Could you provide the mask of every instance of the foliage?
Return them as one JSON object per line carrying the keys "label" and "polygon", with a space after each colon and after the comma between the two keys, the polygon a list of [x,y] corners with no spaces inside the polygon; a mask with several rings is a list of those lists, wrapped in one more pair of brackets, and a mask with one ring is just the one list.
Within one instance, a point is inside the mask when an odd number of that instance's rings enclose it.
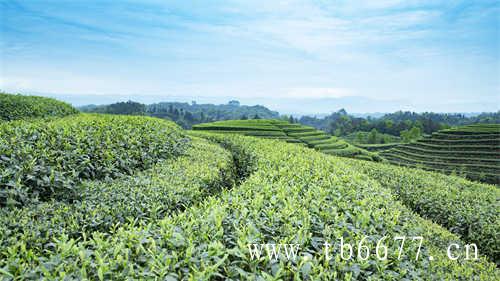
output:
{"label": "foliage", "polygon": [[132,115],[146,115],[146,105],[136,102],[130,100],[126,102],[119,102],[107,105],[96,106],[94,105],[89,105],[80,107],[80,110],[84,112],[103,113],[111,114]]}
{"label": "foliage", "polygon": [[[427,279],[494,280],[500,277],[495,265],[482,258],[477,261],[452,261],[446,257],[446,245],[454,242],[463,244],[458,238],[442,228],[419,217],[395,199],[391,191],[340,158],[331,157],[292,144],[233,135],[212,135],[206,137],[243,156],[238,158],[241,166],[250,166],[251,175],[237,187],[230,190],[224,190],[217,196],[207,197],[204,201],[177,214],[143,224],[128,223],[114,229],[111,235],[96,232],[91,236],[78,241],[63,235],[55,237],[52,244],[39,256],[20,246],[4,248],[8,258],[0,260],[0,267],[8,279],[8,274],[21,278],[52,279],[80,279],[103,280],[113,279],[210,280],[216,279],[249,280],[412,280]],[[376,240],[384,236],[408,235],[426,237],[419,260],[415,261],[416,245],[409,243],[401,260],[380,261],[376,259],[363,261],[357,259],[341,260],[338,252],[332,254],[334,259],[327,261],[321,249],[322,243],[343,237],[346,242],[354,243],[366,235]],[[299,243],[304,257],[294,261],[271,261],[268,257],[252,260],[248,252],[246,243]],[[387,248],[393,254],[399,244],[388,242]],[[430,256],[435,257],[433,262],[428,261]]]}
{"label": "foliage", "polygon": [[414,167],[418,164],[420,168],[448,173],[459,174],[474,180],[497,184],[499,183],[500,165],[499,157],[500,145],[500,125],[496,124],[475,124],[477,125],[462,126],[436,132],[430,137],[421,139],[415,142],[408,144],[398,146],[380,153],[385,158],[390,162],[394,164],[409,166]]}
{"label": "foliage", "polygon": [[430,112],[420,113],[399,111],[394,113],[386,114],[379,118],[369,118],[354,117],[342,109],[323,118],[304,116],[300,118],[299,122],[305,125],[311,126],[337,136],[343,136],[360,131],[368,132],[375,128],[380,133],[396,136],[400,136],[401,132],[406,130],[410,131],[413,128],[419,128],[422,134],[430,134],[439,130],[452,126],[482,123],[496,124],[500,123],[500,112],[488,113],[483,113],[476,116],[467,116],[463,114],[435,113]]}
{"label": "foliage", "polygon": [[[181,212],[190,206],[200,201],[208,195],[219,193],[222,189],[232,187],[237,177],[231,154],[216,144],[211,144],[204,140],[195,138],[190,146],[182,156],[157,162],[150,169],[110,181],[85,181],[77,188],[81,198],[71,203],[56,200],[28,205],[22,208],[0,209],[0,247],[20,250],[28,245],[30,252],[40,254],[52,244],[52,237],[64,235],[76,239],[80,239],[91,236],[93,232],[109,233],[119,225],[129,223],[144,224],[155,221],[176,212]],[[0,260],[9,258],[7,251],[1,251]]]}
{"label": "foliage", "polygon": [[122,114],[145,115],[172,120],[184,128],[189,129],[195,124],[220,120],[241,119],[270,119],[279,117],[279,113],[260,105],[252,106],[241,105],[238,101],[233,100],[226,104],[217,105],[211,104],[198,104],[193,101],[190,105],[189,103],[169,102],[164,102],[146,105],[130,101],[127,103],[119,103],[99,106],[91,105],[80,107],[81,111],[88,112]]}
{"label": "foliage", "polygon": [[392,144],[401,142],[401,138],[391,135],[378,132],[377,129],[373,129],[369,132],[360,131],[352,133],[342,137],[342,138],[350,143],[357,145],[362,144]]}
{"label": "foliage", "polygon": [[421,137],[422,133],[420,128],[415,126],[408,130],[404,130],[400,132],[400,135],[403,141],[408,143]]}
{"label": "foliage", "polygon": [[367,163],[361,164],[352,160],[351,164],[368,174],[371,178],[376,180],[383,186],[392,189],[400,200],[407,206],[422,216],[442,225],[461,237],[464,241],[477,244],[480,251],[493,259],[496,263],[500,263],[500,245],[496,236],[500,233],[500,215],[498,211],[498,200],[500,196],[500,190],[494,186],[471,182],[457,177],[451,177],[436,173],[431,173],[419,170],[393,166]]}
{"label": "foliage", "polygon": [[393,143],[375,144],[360,144],[356,143],[355,146],[371,152],[379,152],[387,150],[398,146],[401,143]]}
{"label": "foliage", "polygon": [[36,96],[14,95],[0,92],[0,120],[4,120],[9,121],[14,120],[35,118],[50,117],[61,117],[77,113],[78,111],[68,104],[51,98]]}
{"label": "foliage", "polygon": [[361,148],[354,147],[346,142],[335,137],[331,137],[324,132],[311,127],[295,123],[289,123],[286,118],[280,120],[272,119],[244,120],[231,120],[206,123],[193,126],[193,130],[199,131],[199,130],[223,133],[234,133],[249,136],[255,136],[265,138],[282,140],[291,143],[299,143],[318,150],[328,154],[346,157],[350,157],[372,161],[382,161],[380,157]]}
{"label": "foliage", "polygon": [[148,168],[157,161],[181,154],[185,149],[187,141],[183,132],[173,123],[159,119],[149,118],[105,115],[85,115],[81,114],[47,122],[41,120],[32,122],[22,121],[14,121],[0,124],[0,205],[21,205],[30,200],[67,197],[71,199],[75,194],[74,187],[80,180],[113,178],[125,174],[130,174],[136,169],[140,170]]}

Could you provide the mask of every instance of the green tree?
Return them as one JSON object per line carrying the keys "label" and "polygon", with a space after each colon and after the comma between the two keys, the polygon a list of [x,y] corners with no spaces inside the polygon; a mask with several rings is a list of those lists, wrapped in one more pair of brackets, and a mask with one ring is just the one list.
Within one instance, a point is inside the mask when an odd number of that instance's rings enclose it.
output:
{"label": "green tree", "polygon": [[359,143],[364,143],[364,137],[362,132],[357,132],[356,135],[356,142]]}
{"label": "green tree", "polygon": [[375,128],[371,130],[368,136],[368,140],[366,141],[370,144],[374,144],[377,143],[377,138],[378,132]]}

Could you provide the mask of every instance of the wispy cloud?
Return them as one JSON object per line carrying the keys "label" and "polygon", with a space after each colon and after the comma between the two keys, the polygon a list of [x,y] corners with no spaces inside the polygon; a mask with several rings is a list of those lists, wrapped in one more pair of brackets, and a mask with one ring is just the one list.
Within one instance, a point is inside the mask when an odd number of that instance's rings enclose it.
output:
{"label": "wispy cloud", "polygon": [[0,3],[3,14],[0,45],[2,52],[2,88],[28,91],[135,95],[139,92],[191,97],[202,96],[245,98],[273,96],[316,99],[361,96],[379,99],[404,99],[419,105],[431,97],[486,100],[498,94],[499,59],[498,2],[489,0],[475,1],[386,0],[378,1],[218,1],[209,5],[204,2],[192,3],[185,1],[61,1],[22,1],[7,0]]}

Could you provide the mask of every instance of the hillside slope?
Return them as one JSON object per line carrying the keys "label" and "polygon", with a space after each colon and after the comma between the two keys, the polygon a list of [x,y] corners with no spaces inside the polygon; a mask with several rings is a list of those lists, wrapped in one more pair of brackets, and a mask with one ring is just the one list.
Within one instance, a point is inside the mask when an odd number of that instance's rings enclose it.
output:
{"label": "hillside slope", "polygon": [[[11,204],[11,197],[0,208],[0,280],[248,280],[499,280],[500,273],[496,265],[500,253],[495,237],[500,230],[499,213],[495,212],[500,191],[493,186],[444,175],[438,178],[434,173],[389,165],[330,156],[304,147],[308,141],[322,134],[284,122],[271,124],[256,120],[243,131],[278,138],[273,140],[246,137],[236,134],[214,134],[203,131],[186,132],[170,122],[156,118],[81,114],[48,122],[32,121],[5,122],[0,135],[0,163],[6,167],[1,188],[36,199],[44,189],[50,194],[42,200],[19,200],[20,204]],[[292,243],[301,246],[297,259],[287,259],[282,255],[278,262],[265,254],[259,258],[252,258],[248,243]],[[480,251],[478,260],[450,260],[447,255],[447,246],[454,242],[462,248],[470,242],[476,242]],[[339,239],[354,246],[351,258],[343,258],[338,250],[332,250],[328,258],[323,250],[325,241],[339,247]],[[282,136],[305,141],[303,146],[278,141]],[[242,125],[225,125],[225,130],[241,133]],[[61,190],[51,190],[46,181],[65,184]],[[408,237],[402,253],[400,249],[399,235]],[[63,195],[70,189],[77,195],[69,200]],[[412,237],[423,237],[422,244],[412,241]]]}
{"label": "hillside slope", "polygon": [[448,174],[453,173],[463,175],[470,179],[496,184],[500,184],[500,125],[496,124],[480,124],[453,128],[433,133],[431,137],[420,139],[417,141],[409,144],[401,145],[389,150],[381,152],[381,155],[391,163],[401,165],[412,167],[417,167],[429,170],[442,172]]}
{"label": "hillside slope", "polygon": [[70,105],[64,102],[51,98],[36,96],[14,95],[0,92],[0,120],[9,121],[13,120],[48,117],[61,117],[77,113],[79,112]]}
{"label": "hillside slope", "polygon": [[302,144],[310,148],[312,148],[327,154],[373,161],[379,161],[382,159],[375,154],[354,146],[336,137],[332,137],[324,132],[311,127],[295,123],[291,123],[282,120],[268,119],[254,119],[250,120],[235,120],[221,121],[201,124],[193,126],[193,130],[200,131],[207,131],[211,132],[241,134],[247,136],[252,136],[269,139],[276,139],[285,141],[289,143],[293,143]]}

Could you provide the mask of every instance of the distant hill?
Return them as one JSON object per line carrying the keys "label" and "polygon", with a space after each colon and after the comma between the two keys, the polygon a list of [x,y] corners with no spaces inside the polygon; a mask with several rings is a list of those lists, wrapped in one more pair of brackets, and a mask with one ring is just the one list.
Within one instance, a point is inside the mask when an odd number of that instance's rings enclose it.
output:
{"label": "distant hill", "polygon": [[400,145],[379,154],[392,163],[405,166],[418,167],[428,170],[438,171],[449,174],[451,173],[460,174],[470,179],[496,184],[500,184],[500,125],[496,124],[479,124],[475,125],[462,126],[433,133],[431,137],[423,138],[409,144]]}
{"label": "distant hill", "polygon": [[82,111],[87,112],[105,113],[116,114],[145,115],[172,120],[185,128],[190,128],[195,124],[222,120],[245,119],[272,119],[279,118],[279,113],[271,110],[263,106],[259,105],[252,106],[242,105],[237,101],[233,100],[226,104],[214,105],[216,104],[198,104],[195,102],[190,103],[172,102],[162,102],[147,105],[131,101],[126,102],[122,102],[106,105],[87,105],[78,108]]}

